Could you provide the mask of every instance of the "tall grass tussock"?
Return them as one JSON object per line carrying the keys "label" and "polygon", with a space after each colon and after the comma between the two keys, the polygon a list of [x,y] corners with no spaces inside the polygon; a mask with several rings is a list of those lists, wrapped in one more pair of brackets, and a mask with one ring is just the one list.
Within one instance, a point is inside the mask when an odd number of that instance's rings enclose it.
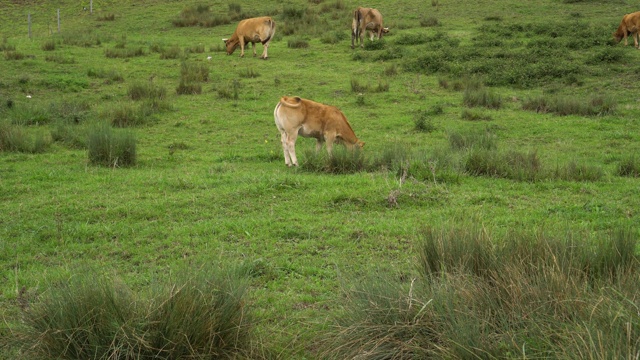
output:
{"label": "tall grass tussock", "polygon": [[252,342],[252,317],[244,303],[246,281],[239,267],[225,270],[202,267],[192,274],[185,271],[168,279],[159,279],[154,282],[148,292],[135,292],[118,279],[96,274],[93,270],[76,274],[67,280],[52,282],[47,291],[31,303],[27,303],[23,311],[24,321],[11,330],[14,338],[7,341],[18,345],[24,353],[37,358],[80,359],[165,359],[206,358],[227,359],[250,358]]}
{"label": "tall grass tussock", "polygon": [[570,358],[576,356],[583,358],[632,358],[640,354],[640,316],[638,310],[636,289],[640,286],[640,258],[635,251],[640,243],[635,229],[619,229],[606,236],[595,238],[573,234],[558,236],[542,231],[531,234],[516,232],[498,236],[483,226],[472,224],[439,229],[425,229],[423,240],[417,248],[419,276],[399,281],[375,275],[345,286],[345,311],[335,318],[334,326],[319,343],[323,358],[334,359],[354,358],[366,353],[368,358],[406,359],[411,358]]}
{"label": "tall grass tussock", "polygon": [[89,130],[87,143],[89,164],[116,168],[117,167],[130,167],[136,165],[137,158],[136,155],[136,139],[132,133],[123,130],[117,131],[113,129],[107,124],[98,124]]}

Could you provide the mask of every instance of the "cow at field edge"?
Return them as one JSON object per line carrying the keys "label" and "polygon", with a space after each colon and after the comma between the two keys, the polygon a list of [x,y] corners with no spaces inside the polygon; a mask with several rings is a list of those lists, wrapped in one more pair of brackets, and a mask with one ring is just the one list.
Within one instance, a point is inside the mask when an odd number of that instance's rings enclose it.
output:
{"label": "cow at field edge", "polygon": [[376,9],[359,7],[354,11],[352,23],[352,43],[351,47],[355,48],[354,39],[356,43],[360,40],[360,46],[364,47],[363,39],[364,35],[367,30],[370,32],[370,40],[373,41],[375,35],[379,40],[385,32],[386,34],[390,29],[383,27],[383,21],[381,13]]}
{"label": "cow at field edge", "polygon": [[358,140],[348,121],[345,116],[338,108],[298,97],[291,97],[283,96],[275,107],[274,112],[275,123],[281,134],[281,139],[286,166],[298,165],[295,149],[295,143],[298,136],[316,138],[316,152],[321,148],[323,143],[326,142],[327,151],[331,155],[333,143],[342,143],[349,149],[356,147],[360,148],[364,146],[364,142]]}
{"label": "cow at field edge", "polygon": [[640,11],[624,15],[620,24],[617,30],[613,35],[618,44],[624,37],[624,41],[625,47],[628,43],[627,39],[628,35],[632,35],[634,40],[635,47],[640,49],[639,46],[640,17],[640,16]]}
{"label": "cow at field edge", "polygon": [[244,48],[247,43],[252,43],[253,55],[256,56],[255,43],[259,42],[263,44],[263,52],[261,56],[262,59],[268,59],[268,46],[275,33],[276,24],[271,17],[257,17],[240,21],[233,35],[228,39],[223,39],[226,45],[227,54],[231,55],[239,45],[241,49],[240,57],[244,57]]}

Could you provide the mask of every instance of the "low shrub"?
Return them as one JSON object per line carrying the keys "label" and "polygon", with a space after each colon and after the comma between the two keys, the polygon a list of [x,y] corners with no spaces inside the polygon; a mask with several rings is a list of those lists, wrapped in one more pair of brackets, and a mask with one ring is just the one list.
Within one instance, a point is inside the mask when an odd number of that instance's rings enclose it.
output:
{"label": "low shrub", "polygon": [[134,135],[127,131],[116,131],[108,124],[104,123],[96,126],[89,130],[87,143],[89,164],[110,167],[129,167],[136,165],[136,141]]}

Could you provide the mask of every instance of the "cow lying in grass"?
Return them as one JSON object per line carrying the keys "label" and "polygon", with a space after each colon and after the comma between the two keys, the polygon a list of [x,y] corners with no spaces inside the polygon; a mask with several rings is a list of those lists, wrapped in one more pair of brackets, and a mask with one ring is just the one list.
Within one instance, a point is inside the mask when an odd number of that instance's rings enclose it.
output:
{"label": "cow lying in grass", "polygon": [[298,97],[289,97],[285,96],[280,99],[274,110],[275,123],[281,134],[281,139],[286,166],[298,165],[295,149],[295,143],[298,135],[317,139],[316,152],[321,148],[323,143],[326,142],[327,151],[331,155],[334,142],[343,144],[349,149],[364,146],[364,142],[358,140],[345,116],[338,108]]}
{"label": "cow lying in grass", "polygon": [[251,18],[240,21],[233,35],[228,39],[223,39],[226,45],[226,50],[228,55],[232,54],[239,45],[241,49],[240,57],[244,57],[244,48],[246,44],[251,43],[253,50],[253,55],[256,56],[255,43],[259,42],[263,44],[263,52],[261,56],[262,59],[268,59],[268,46],[275,33],[276,25],[271,17],[259,17],[257,18]]}
{"label": "cow lying in grass", "polygon": [[385,32],[386,34],[390,29],[383,27],[383,21],[381,13],[376,9],[359,7],[354,11],[352,23],[352,43],[351,48],[354,48],[358,41],[360,41],[360,46],[364,48],[363,38],[366,31],[370,31],[370,40],[373,41],[375,35],[379,40]]}
{"label": "cow lying in grass", "polygon": [[613,35],[617,44],[624,38],[624,43],[626,47],[628,43],[627,39],[628,35],[632,35],[634,40],[634,44],[636,48],[639,48],[639,42],[640,20],[640,12],[636,12],[624,15],[622,20],[617,30]]}

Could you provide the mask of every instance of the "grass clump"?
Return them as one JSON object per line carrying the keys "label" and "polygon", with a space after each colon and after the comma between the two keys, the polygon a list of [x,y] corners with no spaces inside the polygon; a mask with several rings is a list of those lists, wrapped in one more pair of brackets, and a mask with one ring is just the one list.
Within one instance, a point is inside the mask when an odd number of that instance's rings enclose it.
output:
{"label": "grass clump", "polygon": [[172,24],[176,27],[190,27],[194,26],[211,27],[227,24],[231,22],[231,20],[227,15],[215,16],[210,10],[210,5],[199,4],[184,8],[176,19],[172,20]]}
{"label": "grass clump", "polygon": [[23,312],[23,322],[11,329],[14,336],[9,343],[24,353],[37,358],[76,359],[152,359],[208,358],[227,359],[251,357],[251,317],[243,301],[247,286],[242,273],[236,268],[229,270],[210,270],[202,268],[195,275],[184,272],[170,279],[156,280],[148,293],[136,293],[119,280],[96,274],[92,271],[77,274],[68,279],[50,284],[48,291],[44,293]]}
{"label": "grass clump", "polygon": [[319,357],[329,359],[355,358],[366,353],[368,358],[387,359],[443,358],[512,358],[518,355],[525,358],[571,357],[576,354],[591,357],[623,357],[640,352],[640,318],[635,301],[639,284],[640,258],[634,250],[639,245],[637,231],[621,229],[599,237],[585,237],[574,234],[556,236],[540,231],[535,234],[511,233],[498,237],[483,225],[473,224],[465,226],[425,230],[423,240],[417,245],[419,274],[412,278],[390,274],[373,274],[348,283],[344,291],[345,311],[334,317],[334,329],[319,341]]}
{"label": "grass clump", "polygon": [[463,94],[463,102],[465,106],[470,107],[484,107],[492,109],[497,109],[501,108],[502,104],[502,98],[491,90],[484,87],[485,86],[475,87],[470,87],[468,86],[465,90]]}
{"label": "grass clump", "polygon": [[432,109],[428,110],[421,110],[415,113],[414,118],[414,130],[420,132],[425,132],[429,133],[434,131],[436,128],[431,119],[432,117],[443,113],[444,111],[441,105],[435,105]]}
{"label": "grass clump", "polygon": [[41,153],[45,152],[51,143],[51,139],[43,134],[39,133],[33,136],[31,136],[20,127],[12,124],[7,121],[0,121],[0,152],[11,152],[34,153]]}
{"label": "grass clump", "polygon": [[209,79],[210,69],[208,64],[204,63],[198,63],[185,61],[181,63],[180,75],[180,79],[188,82],[207,82]]}
{"label": "grass clump", "polygon": [[56,49],[56,41],[53,39],[47,39],[42,43],[41,48],[44,51],[52,51]]}
{"label": "grass clump", "polygon": [[597,95],[590,98],[586,103],[572,97],[550,96],[543,96],[531,98],[524,101],[522,106],[524,110],[534,111],[540,113],[553,113],[560,116],[576,115],[583,116],[602,116],[615,114],[616,110],[616,102],[612,97],[601,95]]}
{"label": "grass clump", "polygon": [[115,47],[117,48],[109,48],[105,49],[105,56],[108,58],[129,58],[141,56],[145,56],[145,52],[142,47],[132,48],[121,48]]}
{"label": "grass clump", "polygon": [[619,163],[616,170],[616,175],[620,176],[633,177],[640,177],[640,158],[634,155],[630,155],[632,156],[628,156]]}
{"label": "grass clump", "polygon": [[516,151],[512,151],[504,153],[494,150],[478,149],[473,149],[468,155],[464,164],[464,168],[466,172],[473,176],[484,176],[509,179],[521,181],[535,181],[544,177],[544,175],[541,163],[535,151],[526,153]]}
{"label": "grass clump", "polygon": [[104,79],[106,84],[110,84],[116,82],[123,82],[124,78],[121,73],[116,70],[110,69],[112,70],[91,68],[87,70],[87,76],[94,78]]}
{"label": "grass clump", "polygon": [[448,134],[449,143],[451,150],[457,150],[472,149],[476,148],[488,150],[493,150],[497,149],[497,144],[496,135],[492,133],[489,129],[486,129],[481,131],[475,131],[464,133],[453,131]]}
{"label": "grass clump", "polygon": [[124,131],[116,131],[109,125],[104,123],[89,130],[87,143],[89,163],[93,165],[97,165],[109,167],[129,167],[136,165],[136,140],[132,133]]}
{"label": "grass clump", "polygon": [[135,101],[147,99],[151,99],[164,100],[166,97],[166,88],[161,86],[157,86],[151,82],[134,82],[129,86],[127,94],[130,99]]}
{"label": "grass clump", "polygon": [[301,48],[308,48],[310,43],[306,40],[301,38],[294,38],[289,40],[288,39],[287,46],[290,48],[298,49]]}

